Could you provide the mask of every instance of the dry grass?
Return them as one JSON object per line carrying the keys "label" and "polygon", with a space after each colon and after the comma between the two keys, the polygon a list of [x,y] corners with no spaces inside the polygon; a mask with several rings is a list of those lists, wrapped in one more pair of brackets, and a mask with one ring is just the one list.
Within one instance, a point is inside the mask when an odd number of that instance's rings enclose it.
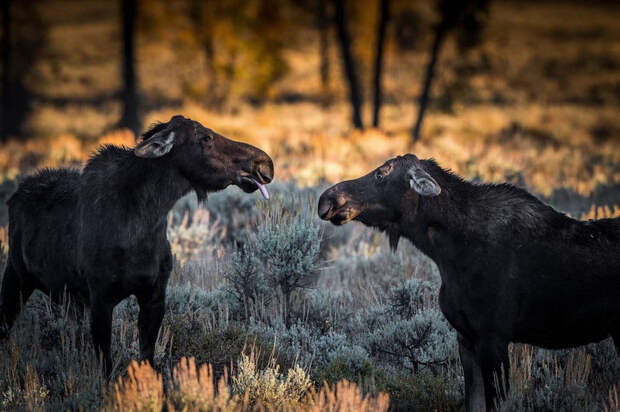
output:
{"label": "dry grass", "polygon": [[161,410],[164,404],[164,397],[162,376],[153,370],[148,363],[132,361],[127,371],[127,377],[119,379],[113,386],[109,403],[109,410],[114,411],[154,411]]}
{"label": "dry grass", "polygon": [[224,252],[221,243],[225,235],[225,231],[219,227],[218,222],[212,222],[209,211],[205,209],[197,209],[192,215],[191,222],[189,216],[189,212],[185,213],[181,221],[176,225],[173,224],[173,213],[168,216],[168,239],[170,243],[172,252],[177,262],[182,265],[192,258],[200,254],[211,257],[221,257]]}
{"label": "dry grass", "polygon": [[312,382],[304,370],[297,365],[288,371],[285,379],[280,372],[278,366],[273,358],[269,362],[268,367],[262,371],[258,370],[254,351],[248,355],[243,353],[237,364],[237,372],[231,381],[235,393],[242,394],[248,405],[265,405],[279,409],[293,408],[299,405],[301,400],[312,387]]}
{"label": "dry grass", "polygon": [[618,395],[617,387],[614,385],[609,391],[609,397],[607,402],[603,407],[605,412],[615,412],[620,411],[620,399]]}
{"label": "dry grass", "polygon": [[313,394],[309,402],[309,407],[305,410],[313,412],[327,411],[334,412],[357,411],[363,412],[378,411],[387,411],[389,406],[389,395],[381,393],[375,398],[368,395],[364,397],[357,385],[346,380],[344,380],[331,387],[326,384],[317,394]]}
{"label": "dry grass", "polygon": [[[207,111],[199,106],[189,105],[183,108],[152,113],[148,118],[162,120],[179,111],[233,138],[254,144],[262,148],[272,156],[276,165],[276,177],[281,180],[294,179],[303,185],[326,181],[334,182],[363,175],[381,164],[388,158],[413,151],[420,157],[433,157],[442,165],[467,178],[481,177],[485,181],[495,182],[508,180],[525,183],[527,187],[549,196],[555,187],[566,187],[587,196],[599,185],[620,185],[620,146],[613,140],[603,144],[539,141],[531,133],[548,133],[541,129],[533,132],[517,119],[540,117],[540,123],[552,109],[532,108],[534,114],[510,115],[504,111],[491,108],[478,108],[469,110],[461,117],[430,115],[426,123],[432,136],[411,148],[407,129],[387,126],[385,131],[347,132],[347,126],[337,114],[338,106],[326,113],[314,105],[299,104],[285,106],[269,105],[259,110],[249,107],[236,116]],[[106,134],[95,143],[85,144],[69,134],[55,138],[29,141],[25,143],[9,142],[0,152],[0,174],[11,179],[22,170],[37,167],[83,163],[100,142],[134,146],[133,135],[125,130]],[[574,111],[566,109],[555,122],[569,121]],[[386,107],[386,115],[403,108]],[[593,112],[588,124],[598,116]]]}
{"label": "dry grass", "polygon": [[[557,357],[555,356],[543,360],[543,366],[549,368],[555,376],[561,376],[566,386],[575,385],[586,385],[591,369],[591,357],[584,348],[572,350],[565,365],[561,367]],[[510,382],[518,387],[518,391],[524,391],[533,383],[533,365],[535,358],[535,348],[529,345],[512,345],[509,355],[510,359]]]}
{"label": "dry grass", "polygon": [[166,408],[170,411],[213,411],[232,412],[253,410],[262,411],[298,411],[317,412],[321,411],[348,412],[387,411],[389,404],[389,396],[381,392],[376,398],[369,395],[364,396],[356,384],[343,380],[332,386],[325,384],[321,391],[316,391],[303,371],[295,369],[289,371],[285,380],[281,380],[277,368],[273,365],[262,371],[257,370],[255,358],[246,356],[239,361],[237,374],[232,377],[233,391],[227,384],[228,378],[226,374],[215,383],[212,364],[197,365],[193,358],[183,358],[173,369],[173,380],[168,390],[164,391],[162,377],[147,363],[138,363],[134,361],[129,366],[126,377],[119,378],[106,396],[106,405],[103,410],[116,411],[160,411]]}
{"label": "dry grass", "polygon": [[4,256],[8,254],[8,245],[9,247],[8,238],[8,226],[0,226],[0,256]]}
{"label": "dry grass", "polygon": [[620,217],[620,205],[614,205],[613,209],[608,206],[600,206],[592,205],[590,209],[587,213],[582,214],[581,220],[596,219],[611,218]]}
{"label": "dry grass", "polygon": [[217,387],[214,383],[215,379],[212,365],[208,364],[203,364],[198,368],[194,358],[184,358],[173,368],[174,392],[170,395],[171,401],[167,404],[170,411],[176,410],[174,406],[180,407],[184,410],[200,410],[231,411],[240,410],[240,397],[232,395],[227,383],[227,376],[226,374],[217,381]]}
{"label": "dry grass", "polygon": [[[585,348],[577,348],[570,351],[567,358],[561,361],[558,359],[558,355],[547,352],[543,353],[532,346],[521,344],[512,344],[509,349],[509,355],[510,365],[508,373],[510,388],[508,392],[502,384],[498,385],[506,398],[500,403],[498,410],[517,410],[521,409],[532,410],[543,407],[552,410],[563,410],[576,407],[571,402],[584,402],[582,389],[587,387],[592,369],[592,358]],[[540,384],[548,385],[541,391]],[[499,381],[496,376],[496,386]]]}

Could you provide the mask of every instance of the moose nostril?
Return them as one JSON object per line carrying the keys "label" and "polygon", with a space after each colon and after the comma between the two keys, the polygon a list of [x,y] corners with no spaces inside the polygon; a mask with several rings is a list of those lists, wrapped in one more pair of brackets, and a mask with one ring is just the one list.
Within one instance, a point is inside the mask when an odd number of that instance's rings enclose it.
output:
{"label": "moose nostril", "polygon": [[323,219],[327,219],[332,207],[331,201],[324,199],[320,199],[318,209],[318,213],[320,218]]}
{"label": "moose nostril", "polygon": [[273,169],[273,163],[270,159],[262,162],[257,165],[256,170],[257,175],[263,180],[263,183],[269,183],[272,181],[274,172]]}

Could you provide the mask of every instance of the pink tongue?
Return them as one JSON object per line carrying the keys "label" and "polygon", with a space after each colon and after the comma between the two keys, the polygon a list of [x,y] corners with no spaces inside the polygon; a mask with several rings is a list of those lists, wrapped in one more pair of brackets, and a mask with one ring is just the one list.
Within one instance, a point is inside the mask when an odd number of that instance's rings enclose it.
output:
{"label": "pink tongue", "polygon": [[262,184],[257,181],[253,179],[252,180],[258,187],[260,192],[265,199],[269,199],[269,195],[266,188]]}

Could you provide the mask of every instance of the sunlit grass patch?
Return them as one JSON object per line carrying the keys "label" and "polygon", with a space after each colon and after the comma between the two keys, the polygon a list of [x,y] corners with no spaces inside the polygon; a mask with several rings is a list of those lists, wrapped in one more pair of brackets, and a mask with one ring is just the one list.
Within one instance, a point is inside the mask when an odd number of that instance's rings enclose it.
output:
{"label": "sunlit grass patch", "polygon": [[620,205],[614,205],[613,209],[608,206],[600,206],[592,205],[590,209],[587,213],[583,213],[581,216],[581,220],[596,219],[611,218],[620,217]]}
{"label": "sunlit grass patch", "polygon": [[291,411],[306,411],[311,412],[329,410],[345,412],[387,411],[389,404],[389,396],[381,392],[377,397],[364,396],[356,384],[346,381],[341,381],[334,385],[325,384],[319,391],[315,390],[305,372],[298,367],[288,370],[285,376],[281,374],[277,365],[273,364],[262,370],[258,370],[253,356],[243,355],[231,379],[232,385],[228,385],[228,378],[226,374],[216,381],[212,366],[208,364],[197,365],[193,358],[183,358],[174,368],[171,381],[166,391],[163,387],[162,376],[145,363],[132,362],[128,369],[127,376],[119,378],[105,396],[106,402],[103,410],[116,411],[158,411],[207,410],[227,412],[256,410]]}

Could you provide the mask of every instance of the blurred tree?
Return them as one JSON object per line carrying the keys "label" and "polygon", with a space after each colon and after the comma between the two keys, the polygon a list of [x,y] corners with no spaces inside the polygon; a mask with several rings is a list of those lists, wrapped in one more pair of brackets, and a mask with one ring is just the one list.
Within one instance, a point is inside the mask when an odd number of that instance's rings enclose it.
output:
{"label": "blurred tree", "polygon": [[0,0],[0,19],[2,24],[0,44],[1,48],[0,56],[2,68],[0,106],[0,141],[5,141],[10,136],[24,138],[23,126],[32,106],[33,93],[26,85],[26,78],[32,76],[36,61],[45,42],[47,26],[41,18],[36,2],[14,2],[10,0]]}
{"label": "blurred tree", "polygon": [[207,97],[205,102],[207,107],[214,108],[220,107],[222,103],[222,98],[217,92],[218,75],[216,68],[216,62],[214,38],[214,30],[217,2],[210,0],[191,0],[191,16],[192,20],[199,44],[204,51],[205,59],[205,66],[207,77]]}
{"label": "blurred tree", "polygon": [[252,21],[252,43],[251,56],[254,60],[253,87],[249,97],[256,102],[263,102],[268,96],[274,83],[282,78],[288,70],[288,66],[283,54],[284,49],[290,39],[286,37],[286,21],[283,16],[283,12],[287,4],[284,0],[259,0],[256,14]]}
{"label": "blurred tree", "polygon": [[362,101],[360,83],[359,85],[358,75],[351,49],[351,42],[348,30],[344,0],[333,0],[335,11],[335,21],[342,60],[344,68],[343,72],[349,85],[349,96],[352,109],[352,121],[355,128],[359,129],[363,129],[363,125],[361,112]]}
{"label": "blurred tree", "polygon": [[191,0],[189,10],[196,38],[205,55],[207,76],[206,95],[207,105],[212,108],[222,109],[239,98],[247,98],[251,103],[259,104],[272,95],[274,84],[284,76],[289,68],[283,54],[284,49],[292,40],[286,37],[288,22],[284,15],[291,5],[285,0],[229,0],[225,2],[210,0],[205,1]]}
{"label": "blurred tree", "polygon": [[391,18],[393,27],[394,39],[395,45],[399,51],[404,52],[418,50],[420,44],[420,40],[424,35],[424,29],[427,23],[425,19],[420,15],[419,11],[411,8],[412,7],[408,2],[403,8],[403,2],[394,2],[396,6],[400,6],[398,10],[393,10]]}
{"label": "blurred tree", "polygon": [[9,90],[11,67],[11,47],[10,24],[10,0],[1,0],[1,12],[2,34],[0,46],[2,50],[2,76],[1,80],[2,94],[0,113],[0,141],[6,142],[9,133],[8,120],[9,118],[8,113],[10,101],[10,94]]}
{"label": "blurred tree", "polygon": [[390,15],[389,0],[378,0],[379,6],[379,12],[377,28],[375,60],[373,81],[374,91],[373,119],[372,123],[373,127],[378,127],[380,119],[380,111],[383,95],[381,78],[382,74],[384,55],[384,47],[386,34],[386,30]]}
{"label": "blurred tree", "polygon": [[423,87],[419,102],[418,116],[412,131],[412,144],[419,140],[423,119],[428,103],[430,91],[440,50],[447,35],[451,31],[456,31],[458,44],[462,48],[471,47],[479,42],[486,17],[487,17],[489,0],[439,0],[437,5],[440,16],[439,22],[435,25],[434,34],[429,61],[427,65],[423,82]]}
{"label": "blurred tree", "polygon": [[330,86],[329,81],[330,64],[329,55],[329,20],[326,0],[318,0],[317,5],[317,27],[319,34],[319,52],[320,60],[319,71],[321,83],[322,95],[322,103],[325,107],[330,104],[329,91]]}
{"label": "blurred tree", "polygon": [[121,0],[122,39],[123,43],[123,70],[122,113],[119,125],[133,131],[135,136],[138,137],[141,130],[141,124],[138,112],[138,100],[137,85],[135,69],[135,26],[137,10],[137,0]]}

